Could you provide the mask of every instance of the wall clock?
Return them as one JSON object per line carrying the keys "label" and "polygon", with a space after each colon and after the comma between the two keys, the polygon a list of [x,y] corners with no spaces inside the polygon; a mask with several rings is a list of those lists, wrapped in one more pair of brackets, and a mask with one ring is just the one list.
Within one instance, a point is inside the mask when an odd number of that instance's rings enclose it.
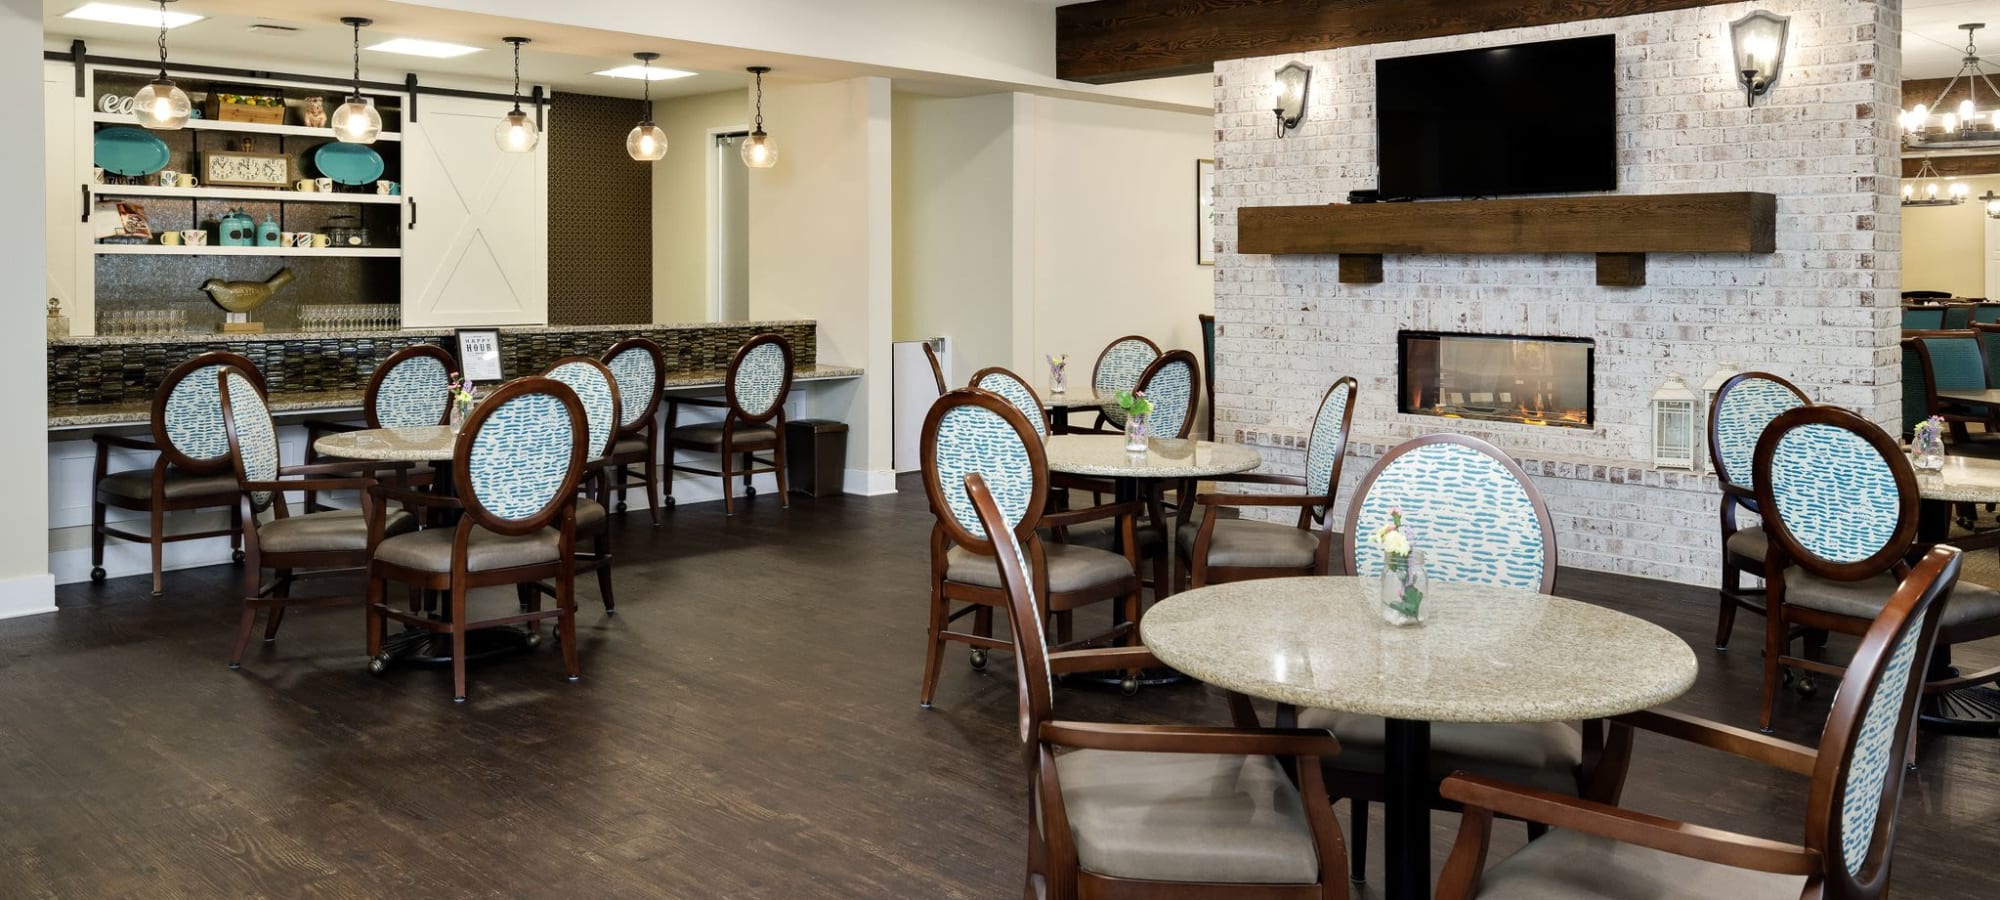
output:
{"label": "wall clock", "polygon": [[202,184],[212,186],[235,186],[287,188],[292,184],[292,174],[289,160],[285,155],[234,151],[205,151],[203,157]]}

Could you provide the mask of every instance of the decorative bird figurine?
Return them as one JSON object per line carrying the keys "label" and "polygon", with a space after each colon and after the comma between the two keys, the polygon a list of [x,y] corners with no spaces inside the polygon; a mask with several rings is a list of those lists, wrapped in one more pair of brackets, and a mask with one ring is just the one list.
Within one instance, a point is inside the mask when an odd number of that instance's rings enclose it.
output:
{"label": "decorative bird figurine", "polygon": [[239,281],[224,281],[220,279],[209,279],[203,283],[202,288],[223,309],[235,313],[246,313],[263,304],[295,279],[289,268],[284,268],[263,282]]}

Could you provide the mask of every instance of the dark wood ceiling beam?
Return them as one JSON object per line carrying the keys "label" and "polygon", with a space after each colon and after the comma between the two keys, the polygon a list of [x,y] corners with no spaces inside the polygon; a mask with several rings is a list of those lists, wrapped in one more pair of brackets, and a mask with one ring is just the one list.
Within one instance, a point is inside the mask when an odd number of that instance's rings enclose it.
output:
{"label": "dark wood ceiling beam", "polygon": [[1098,0],[1057,8],[1057,77],[1067,80],[1103,84],[1210,71],[1217,61],[1652,13],[1717,5],[1731,0]]}

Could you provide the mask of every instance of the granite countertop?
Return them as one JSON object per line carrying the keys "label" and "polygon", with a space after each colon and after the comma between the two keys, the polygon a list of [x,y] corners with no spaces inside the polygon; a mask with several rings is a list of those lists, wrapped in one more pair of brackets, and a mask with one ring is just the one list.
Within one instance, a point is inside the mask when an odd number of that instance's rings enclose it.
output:
{"label": "granite countertop", "polygon": [[1149,609],[1141,625],[1142,641],[1161,661],[1197,679],[1251,696],[1314,708],[1408,720],[1495,723],[1577,721],[1645,709],[1673,700],[1692,686],[1698,666],[1689,644],[1661,627],[1615,610],[1525,590],[1432,581],[1422,624],[1398,628],[1381,618],[1378,579],[1339,576],[1256,580],[1212,586],[1178,594]]}
{"label": "granite countertop", "polygon": [[[162,335],[120,335],[76,336],[51,340],[50,346],[104,346],[154,344],[206,344],[269,341],[374,338],[448,337],[456,333],[454,328],[410,328],[376,331],[208,333],[185,333]],[[814,324],[814,320],[764,320],[752,321],[589,325],[491,326],[504,334],[512,333],[629,332],[668,330],[696,330],[722,328],[765,328]]]}
{"label": "granite countertop", "polygon": [[1917,485],[1923,500],[1977,503],[2000,502],[2000,461],[1953,454],[1948,451],[1944,461],[1944,468],[1935,472],[1917,471]]}
{"label": "granite countertop", "polygon": [[[128,403],[50,406],[48,410],[48,428],[52,430],[144,425],[150,422],[151,408],[149,403]],[[357,390],[273,394],[269,404],[273,413],[281,417],[293,418],[311,414],[356,412],[362,408],[364,392]],[[667,375],[666,387],[670,389],[720,388],[725,382],[724,370],[709,370]],[[794,382],[856,378],[864,374],[861,368],[840,366],[802,366],[795,369]]]}
{"label": "granite countertop", "polygon": [[1168,438],[1151,438],[1146,453],[1126,452],[1124,435],[1051,435],[1045,446],[1050,471],[1083,476],[1150,478],[1201,478],[1250,471],[1262,464],[1259,452],[1241,445]]}

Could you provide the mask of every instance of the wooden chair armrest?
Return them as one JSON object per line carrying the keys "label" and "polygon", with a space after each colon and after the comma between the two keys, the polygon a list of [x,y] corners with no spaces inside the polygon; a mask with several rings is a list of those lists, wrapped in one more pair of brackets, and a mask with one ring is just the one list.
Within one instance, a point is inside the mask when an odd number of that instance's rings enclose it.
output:
{"label": "wooden chair armrest", "polygon": [[1144,725],[1051,721],[1043,724],[1039,738],[1052,744],[1072,748],[1123,751],[1232,755],[1260,755],[1294,757],[1333,757],[1340,753],[1340,745],[1330,732],[1320,729],[1242,729],[1230,727],[1163,725]]}
{"label": "wooden chair armrest", "polygon": [[1196,502],[1204,506],[1260,506],[1283,507],[1307,507],[1316,505],[1324,501],[1324,497],[1314,496],[1201,493],[1196,496]]}
{"label": "wooden chair armrest", "polygon": [[1758,733],[1683,714],[1661,710],[1646,710],[1613,717],[1612,722],[1698,744],[1809,777],[1813,776],[1817,761],[1816,751],[1811,748]]}
{"label": "wooden chair armrest", "polygon": [[463,508],[461,501],[456,497],[392,485],[377,484],[367,490],[378,501],[389,501],[430,508],[455,509]]}
{"label": "wooden chair armrest", "polygon": [[364,477],[338,478],[304,479],[288,481],[250,481],[242,482],[242,489],[248,491],[315,491],[366,490],[378,484],[376,479]]}
{"label": "wooden chair armrest", "polygon": [[1048,655],[1047,662],[1051,675],[1060,675],[1081,672],[1097,672],[1127,669],[1160,668],[1165,666],[1144,647],[1118,647],[1114,648],[1095,648],[1053,652]]}
{"label": "wooden chair armrest", "polygon": [[93,442],[101,446],[136,450],[155,451],[160,450],[159,446],[149,438],[143,438],[126,436],[99,434],[92,437]]}
{"label": "wooden chair armrest", "polygon": [[1198,480],[1209,482],[1263,484],[1303,487],[1307,485],[1303,477],[1284,474],[1247,472],[1206,477]]}
{"label": "wooden chair armrest", "polygon": [[1460,772],[1443,781],[1440,792],[1444,798],[1475,808],[1690,858],[1776,874],[1807,876],[1821,871],[1821,854],[1805,847],[1682,822],[1568,796],[1561,795]]}
{"label": "wooden chair armrest", "polygon": [[1055,513],[1045,513],[1038,523],[1038,527],[1061,528],[1070,527],[1090,521],[1127,516],[1141,517],[1145,512],[1145,503],[1135,500]]}

